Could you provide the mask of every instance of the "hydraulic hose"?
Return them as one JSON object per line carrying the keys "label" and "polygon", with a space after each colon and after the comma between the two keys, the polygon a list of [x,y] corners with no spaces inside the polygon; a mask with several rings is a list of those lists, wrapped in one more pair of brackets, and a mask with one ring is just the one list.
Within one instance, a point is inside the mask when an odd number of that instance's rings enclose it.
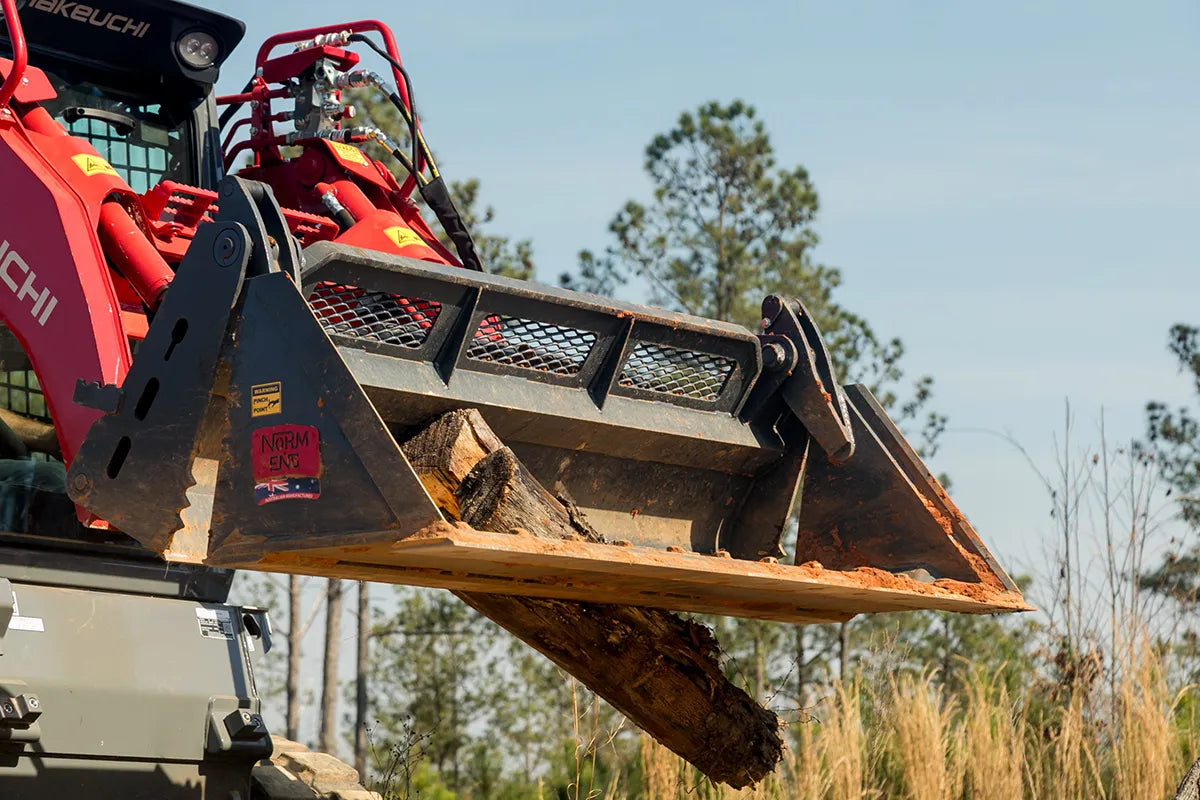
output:
{"label": "hydraulic hose", "polygon": [[[389,100],[397,109],[408,126],[412,145],[411,165],[405,164],[398,147],[392,147],[392,153],[413,176],[420,194],[435,215],[454,246],[463,266],[482,272],[484,268],[471,234],[455,205],[420,130],[411,81],[404,67],[384,49],[363,34],[354,33],[347,40],[365,44],[389,63],[403,78],[409,101],[407,106],[396,91],[392,90],[374,73],[366,73],[366,77],[388,96]],[[423,168],[422,157],[429,167],[431,179],[423,183]]]}
{"label": "hydraulic hose", "polygon": [[[422,171],[424,166],[421,160],[421,150],[424,143],[420,135],[411,80],[403,66],[385,50],[364,34],[356,33],[348,37],[348,41],[364,43],[388,62],[403,79],[405,91],[409,101],[407,106],[397,94],[380,85],[381,90],[389,94],[389,99],[397,108],[409,127],[412,149],[412,163],[418,172]],[[436,167],[430,162],[431,173],[436,177]],[[429,155],[427,146],[424,155]]]}
{"label": "hydraulic hose", "polygon": [[[218,130],[223,130],[230,120],[244,104],[244,102],[233,103],[228,106],[221,114],[218,121]],[[250,92],[253,88],[255,79],[251,78],[243,88],[239,94],[243,95]]]}

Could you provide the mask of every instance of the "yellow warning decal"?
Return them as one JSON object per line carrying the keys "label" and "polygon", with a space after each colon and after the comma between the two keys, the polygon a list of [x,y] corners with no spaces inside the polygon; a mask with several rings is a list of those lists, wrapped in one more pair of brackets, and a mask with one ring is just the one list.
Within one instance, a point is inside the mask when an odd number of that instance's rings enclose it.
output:
{"label": "yellow warning decal", "polygon": [[257,417],[281,413],[281,380],[268,383],[253,385],[251,389],[251,417]]}
{"label": "yellow warning decal", "polygon": [[416,245],[428,247],[427,243],[415,232],[411,228],[400,226],[396,226],[385,229],[384,233],[400,248]]}
{"label": "yellow warning decal", "polygon": [[99,156],[87,154],[78,154],[72,157],[72,161],[81,169],[86,176],[92,176],[98,174],[104,174],[119,177],[119,174],[111,164]]}
{"label": "yellow warning decal", "polygon": [[350,144],[330,141],[330,144],[334,150],[342,159],[365,166],[369,166],[369,162],[362,152],[356,147]]}

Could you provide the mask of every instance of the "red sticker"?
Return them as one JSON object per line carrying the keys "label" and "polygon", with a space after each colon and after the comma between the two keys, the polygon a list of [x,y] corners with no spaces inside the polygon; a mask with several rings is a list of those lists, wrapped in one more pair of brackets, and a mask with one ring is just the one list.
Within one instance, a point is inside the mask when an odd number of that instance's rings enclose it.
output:
{"label": "red sticker", "polygon": [[319,433],[316,427],[304,425],[292,425],[288,424],[258,428],[252,432],[252,462],[253,476],[256,481],[285,478],[318,478],[321,472]]}

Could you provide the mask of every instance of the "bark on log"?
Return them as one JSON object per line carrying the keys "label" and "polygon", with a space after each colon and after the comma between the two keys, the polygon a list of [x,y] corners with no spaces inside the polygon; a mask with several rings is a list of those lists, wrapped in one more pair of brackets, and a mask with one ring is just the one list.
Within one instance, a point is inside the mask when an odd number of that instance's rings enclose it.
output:
{"label": "bark on log", "polygon": [[[662,610],[459,591],[458,596],[580,680],[661,743],[690,762],[711,779],[739,788],[759,781],[775,769],[783,754],[780,719],[726,679],[719,666],[717,644],[707,627]],[[510,532],[552,540],[573,539],[602,541],[568,502],[564,505],[536,481],[508,448],[504,447],[475,410],[461,410],[444,415],[403,446],[405,453],[432,496],[446,514],[483,531]]]}

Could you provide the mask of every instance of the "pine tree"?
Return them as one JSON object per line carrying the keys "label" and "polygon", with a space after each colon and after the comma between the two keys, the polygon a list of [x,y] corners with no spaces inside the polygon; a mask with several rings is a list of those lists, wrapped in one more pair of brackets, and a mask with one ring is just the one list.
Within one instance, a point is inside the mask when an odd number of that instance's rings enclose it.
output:
{"label": "pine tree", "polygon": [[299,687],[301,660],[302,654],[301,649],[302,629],[299,621],[301,602],[301,580],[297,575],[290,575],[288,581],[288,626],[286,638],[287,648],[286,693],[286,737],[294,741],[299,738],[299,724],[300,706]]}
{"label": "pine tree", "polygon": [[441,781],[455,793],[469,785],[471,746],[479,732],[478,727],[490,714],[488,687],[496,681],[489,667],[489,656],[499,630],[447,591],[399,587],[396,591],[396,611],[387,622],[376,625],[372,632],[371,683],[378,688],[371,700],[379,723],[374,729],[382,742],[391,744],[413,733],[420,739],[422,752]]}
{"label": "pine tree", "polygon": [[[1164,402],[1149,402],[1146,409],[1147,439],[1137,447],[1140,457],[1154,462],[1168,487],[1167,494],[1177,505],[1179,518],[1194,532],[1200,532],[1200,410],[1183,407],[1172,409]],[[1200,545],[1192,544],[1188,549],[1170,551],[1157,568],[1142,576],[1142,587],[1171,598],[1189,620],[1200,602]],[[1178,324],[1171,328],[1168,347],[1178,363],[1179,370],[1192,385],[1196,399],[1200,402],[1200,327]],[[1190,630],[1182,639],[1194,659],[1200,651],[1200,636]]]}
{"label": "pine tree", "polygon": [[339,748],[337,732],[337,716],[339,681],[340,628],[342,609],[342,581],[337,579],[329,579],[327,592],[325,633],[320,725],[318,743],[318,750],[336,755]]}
{"label": "pine tree", "polygon": [[[514,240],[506,236],[491,233],[487,230],[495,218],[495,209],[490,206],[480,207],[480,182],[475,177],[459,180],[447,180],[451,196],[466,226],[473,236],[481,260],[488,272],[523,279],[532,279],[535,271],[532,244],[528,239]],[[407,126],[388,99],[372,89],[358,89],[347,92],[346,98],[357,110],[362,124],[376,127],[386,132],[405,150],[408,146]],[[378,145],[368,145],[368,152],[390,168],[402,182],[406,175],[398,162]],[[453,249],[445,233],[438,228],[432,214],[426,208],[422,213],[438,232],[442,243]]]}
{"label": "pine tree", "polygon": [[358,591],[358,604],[356,618],[356,671],[355,684],[354,755],[355,767],[361,776],[365,776],[367,772],[369,685],[369,640],[371,627],[369,593],[369,583],[359,580]]}
{"label": "pine tree", "polygon": [[[881,339],[865,319],[839,303],[836,293],[844,278],[838,269],[819,263],[813,254],[819,239],[814,226],[819,208],[817,191],[803,166],[780,167],[765,125],[754,108],[737,99],[727,105],[711,102],[681,114],[672,130],[654,137],[646,149],[644,168],[654,187],[650,202],[628,201],[608,226],[614,242],[601,253],[582,251],[577,272],[559,277],[566,287],[611,295],[634,282],[647,287],[652,302],[695,315],[735,322],[757,330],[762,299],[771,293],[801,298],[820,327],[843,382],[865,382],[902,425],[919,428],[919,449],[927,456],[933,454],[946,417],[930,410],[932,378],[918,378],[902,400],[901,341]],[[725,644],[732,676],[760,700],[803,698],[802,680],[828,667],[828,657],[850,658],[856,652],[852,626],[841,626],[830,641],[827,627],[815,628],[803,649],[804,636],[777,624],[740,620],[718,622],[718,638]]]}

